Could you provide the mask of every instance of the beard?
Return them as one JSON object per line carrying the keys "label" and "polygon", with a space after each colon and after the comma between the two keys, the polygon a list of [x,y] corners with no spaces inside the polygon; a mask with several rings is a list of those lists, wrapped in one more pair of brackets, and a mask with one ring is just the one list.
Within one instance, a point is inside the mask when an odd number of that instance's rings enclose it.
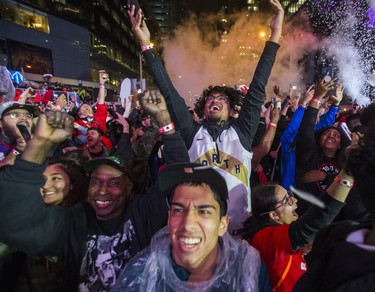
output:
{"label": "beard", "polygon": [[[2,129],[3,134],[9,141],[11,145],[16,145],[17,143],[16,141],[20,136],[18,132],[16,127],[8,126],[10,125],[3,124]],[[30,133],[33,134],[34,132],[35,127],[33,123],[30,128]]]}
{"label": "beard", "polygon": [[219,124],[217,123],[221,122],[221,118],[217,116],[209,116],[205,119],[210,123],[215,124]]}
{"label": "beard", "polygon": [[10,144],[13,145],[17,144],[16,141],[16,140],[19,136],[17,132],[15,127],[12,127],[8,125],[3,125],[2,127],[2,131],[4,135],[7,139],[9,139]]}

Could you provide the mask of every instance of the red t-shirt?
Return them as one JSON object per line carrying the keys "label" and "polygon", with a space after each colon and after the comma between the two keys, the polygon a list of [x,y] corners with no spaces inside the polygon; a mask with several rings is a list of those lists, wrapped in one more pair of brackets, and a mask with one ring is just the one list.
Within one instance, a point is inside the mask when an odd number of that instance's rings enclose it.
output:
{"label": "red t-shirt", "polygon": [[257,232],[249,243],[259,251],[262,259],[265,263],[271,280],[272,287],[275,287],[279,281],[289,262],[290,256],[292,256],[292,260],[289,271],[282,283],[276,291],[285,291],[290,292],[298,280],[306,270],[306,263],[303,257],[302,250],[295,252],[292,247],[289,237],[289,223],[277,226],[271,226],[264,228]]}

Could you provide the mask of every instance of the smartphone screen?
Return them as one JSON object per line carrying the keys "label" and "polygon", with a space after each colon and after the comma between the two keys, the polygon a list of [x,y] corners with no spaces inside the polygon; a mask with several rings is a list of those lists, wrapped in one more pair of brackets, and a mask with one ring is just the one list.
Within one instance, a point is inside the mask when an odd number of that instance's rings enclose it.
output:
{"label": "smartphone screen", "polygon": [[24,125],[17,125],[18,128],[22,136],[27,143],[31,138],[31,136],[26,126]]}

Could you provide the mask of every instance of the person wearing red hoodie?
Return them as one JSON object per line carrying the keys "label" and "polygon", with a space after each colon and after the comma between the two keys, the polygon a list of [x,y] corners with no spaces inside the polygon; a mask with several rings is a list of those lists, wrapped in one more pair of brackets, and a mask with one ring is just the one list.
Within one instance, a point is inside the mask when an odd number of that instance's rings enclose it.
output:
{"label": "person wearing red hoodie", "polygon": [[[79,118],[75,120],[75,123],[86,128],[99,128],[104,134],[106,131],[106,121],[108,113],[107,107],[105,103],[105,83],[106,79],[104,74],[102,71],[99,75],[99,86],[98,101],[96,105],[96,111],[94,112],[93,108],[88,104],[83,104],[79,107],[78,112]],[[77,146],[83,146],[85,143],[82,144],[82,139],[77,138],[86,134],[79,130],[80,129],[75,129],[73,133],[73,138],[74,142],[78,144]],[[105,147],[109,149],[113,146],[109,138],[103,135],[102,140]]]}

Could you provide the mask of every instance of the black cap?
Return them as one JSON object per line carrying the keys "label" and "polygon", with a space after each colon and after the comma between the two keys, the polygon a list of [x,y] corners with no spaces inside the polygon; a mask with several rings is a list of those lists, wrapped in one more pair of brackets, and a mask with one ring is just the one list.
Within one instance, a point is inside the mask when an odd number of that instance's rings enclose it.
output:
{"label": "black cap", "polygon": [[199,164],[195,163],[190,163],[185,162],[181,163],[177,163],[166,166],[163,170],[159,173],[158,182],[161,192],[168,196],[168,200],[170,199],[171,191],[178,185],[185,182],[192,181],[198,182],[202,182],[208,185],[217,193],[219,197],[217,199],[222,210],[221,214],[226,214],[227,210],[228,190],[226,182],[224,178],[211,166],[203,166]]}
{"label": "black cap", "polygon": [[108,165],[113,167],[121,171],[126,175],[129,177],[129,174],[123,163],[123,162],[120,158],[113,156],[109,157],[105,157],[95,158],[88,161],[83,165],[83,167],[85,171],[90,173],[100,166],[103,165]]}
{"label": "black cap", "polygon": [[16,102],[10,101],[0,104],[0,119],[2,119],[5,114],[10,111],[16,109],[23,109],[34,115],[37,113],[37,109],[35,106],[27,104],[21,104]]}

